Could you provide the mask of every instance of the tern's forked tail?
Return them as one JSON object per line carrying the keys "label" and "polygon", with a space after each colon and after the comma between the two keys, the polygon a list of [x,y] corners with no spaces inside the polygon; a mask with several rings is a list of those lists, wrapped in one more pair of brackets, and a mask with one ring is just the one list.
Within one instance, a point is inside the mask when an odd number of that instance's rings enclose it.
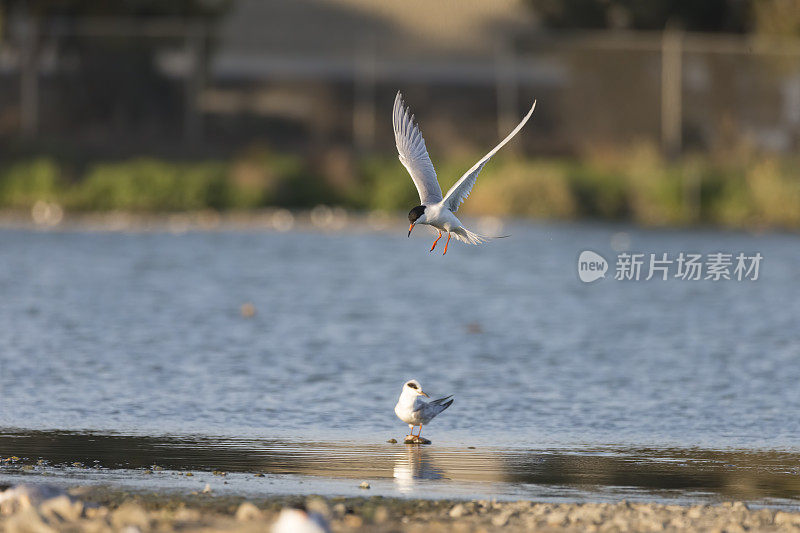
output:
{"label": "tern's forked tail", "polygon": [[479,245],[488,241],[488,240],[508,237],[509,235],[500,236],[494,237],[478,234],[470,231],[462,227],[452,231],[453,234],[459,241],[474,245]]}

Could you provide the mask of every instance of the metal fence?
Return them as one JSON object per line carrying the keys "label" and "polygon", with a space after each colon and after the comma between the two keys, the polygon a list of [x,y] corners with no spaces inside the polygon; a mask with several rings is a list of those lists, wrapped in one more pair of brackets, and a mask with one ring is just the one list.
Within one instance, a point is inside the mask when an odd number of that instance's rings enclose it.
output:
{"label": "metal fence", "polygon": [[489,144],[509,129],[534,97],[540,101],[533,129],[522,141],[528,153],[570,153],[596,146],[623,146],[636,141],[658,143],[667,154],[741,144],[777,151],[795,151],[800,141],[800,43],[767,41],[736,35],[708,35],[675,33],[535,33],[498,40],[492,49],[469,55],[426,53],[425,49],[387,45],[374,35],[351,35],[319,44],[293,43],[290,28],[285,35],[255,36],[231,42],[216,26],[198,22],[91,19],[52,22],[39,27],[26,20],[9,21],[0,43],[0,137],[5,142],[43,143],[111,153],[181,150],[225,150],[255,141],[298,147],[352,146],[363,152],[392,145],[388,116],[395,91],[401,88],[421,121],[430,145],[456,151]]}

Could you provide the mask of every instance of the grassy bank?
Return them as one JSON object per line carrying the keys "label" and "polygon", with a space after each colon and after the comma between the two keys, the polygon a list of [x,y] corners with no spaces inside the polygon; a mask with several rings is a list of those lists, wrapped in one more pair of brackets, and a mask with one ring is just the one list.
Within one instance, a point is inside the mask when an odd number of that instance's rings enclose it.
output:
{"label": "grassy bank", "polygon": [[[489,214],[558,219],[592,218],[627,221],[645,225],[682,225],[707,224],[731,227],[800,228],[800,158],[777,158],[748,153],[686,156],[674,161],[665,161],[652,146],[635,146],[626,151],[592,151],[579,158],[534,158],[498,157],[487,166],[463,211],[475,215]],[[39,201],[58,203],[66,211],[105,211],[162,212],[210,209],[235,210],[277,206],[297,209],[322,204],[365,210],[404,211],[419,202],[405,170],[394,157],[355,159],[345,152],[332,152],[313,159],[254,149],[228,160],[174,161],[144,158],[76,164],[45,156],[20,159],[0,164],[0,209],[29,209]],[[446,188],[472,164],[472,157],[439,162],[438,173]]]}

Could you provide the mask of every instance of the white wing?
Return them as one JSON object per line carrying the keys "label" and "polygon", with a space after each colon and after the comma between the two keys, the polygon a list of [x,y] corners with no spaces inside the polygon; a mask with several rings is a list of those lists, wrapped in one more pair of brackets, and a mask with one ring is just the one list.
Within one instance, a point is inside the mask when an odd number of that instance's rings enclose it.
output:
{"label": "white wing", "polygon": [[481,170],[493,155],[517,134],[530,118],[536,106],[536,101],[535,101],[527,114],[509,135],[465,173],[451,188],[447,193],[444,199],[444,205],[454,213],[458,208],[468,196],[474,185]]}
{"label": "white wing", "polygon": [[425,142],[419,129],[414,123],[414,116],[410,114],[409,109],[404,106],[401,93],[398,91],[393,108],[393,126],[399,158],[410,174],[418,191],[421,203],[425,205],[436,204],[442,200],[442,195],[434,167],[427,152]]}

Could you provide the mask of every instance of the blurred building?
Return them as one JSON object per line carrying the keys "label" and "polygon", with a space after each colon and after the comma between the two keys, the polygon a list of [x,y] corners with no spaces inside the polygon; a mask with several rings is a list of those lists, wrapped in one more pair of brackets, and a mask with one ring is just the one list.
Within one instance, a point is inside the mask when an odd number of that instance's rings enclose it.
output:
{"label": "blurred building", "polygon": [[741,35],[708,35],[671,32],[545,32],[524,0],[467,0],[379,2],[364,0],[237,0],[219,18],[33,18],[23,11],[9,11],[4,19],[0,49],[0,137],[3,141],[114,155],[147,152],[227,153],[253,141],[299,151],[338,147],[367,151],[391,147],[390,110],[395,91],[402,90],[422,122],[432,150],[466,151],[491,144],[515,123],[534,97],[540,102],[530,131],[520,142],[527,153],[570,153],[597,146],[620,146],[639,141],[659,143],[669,152],[743,143],[780,152],[797,149],[800,124],[800,46],[795,42],[770,43]]}

